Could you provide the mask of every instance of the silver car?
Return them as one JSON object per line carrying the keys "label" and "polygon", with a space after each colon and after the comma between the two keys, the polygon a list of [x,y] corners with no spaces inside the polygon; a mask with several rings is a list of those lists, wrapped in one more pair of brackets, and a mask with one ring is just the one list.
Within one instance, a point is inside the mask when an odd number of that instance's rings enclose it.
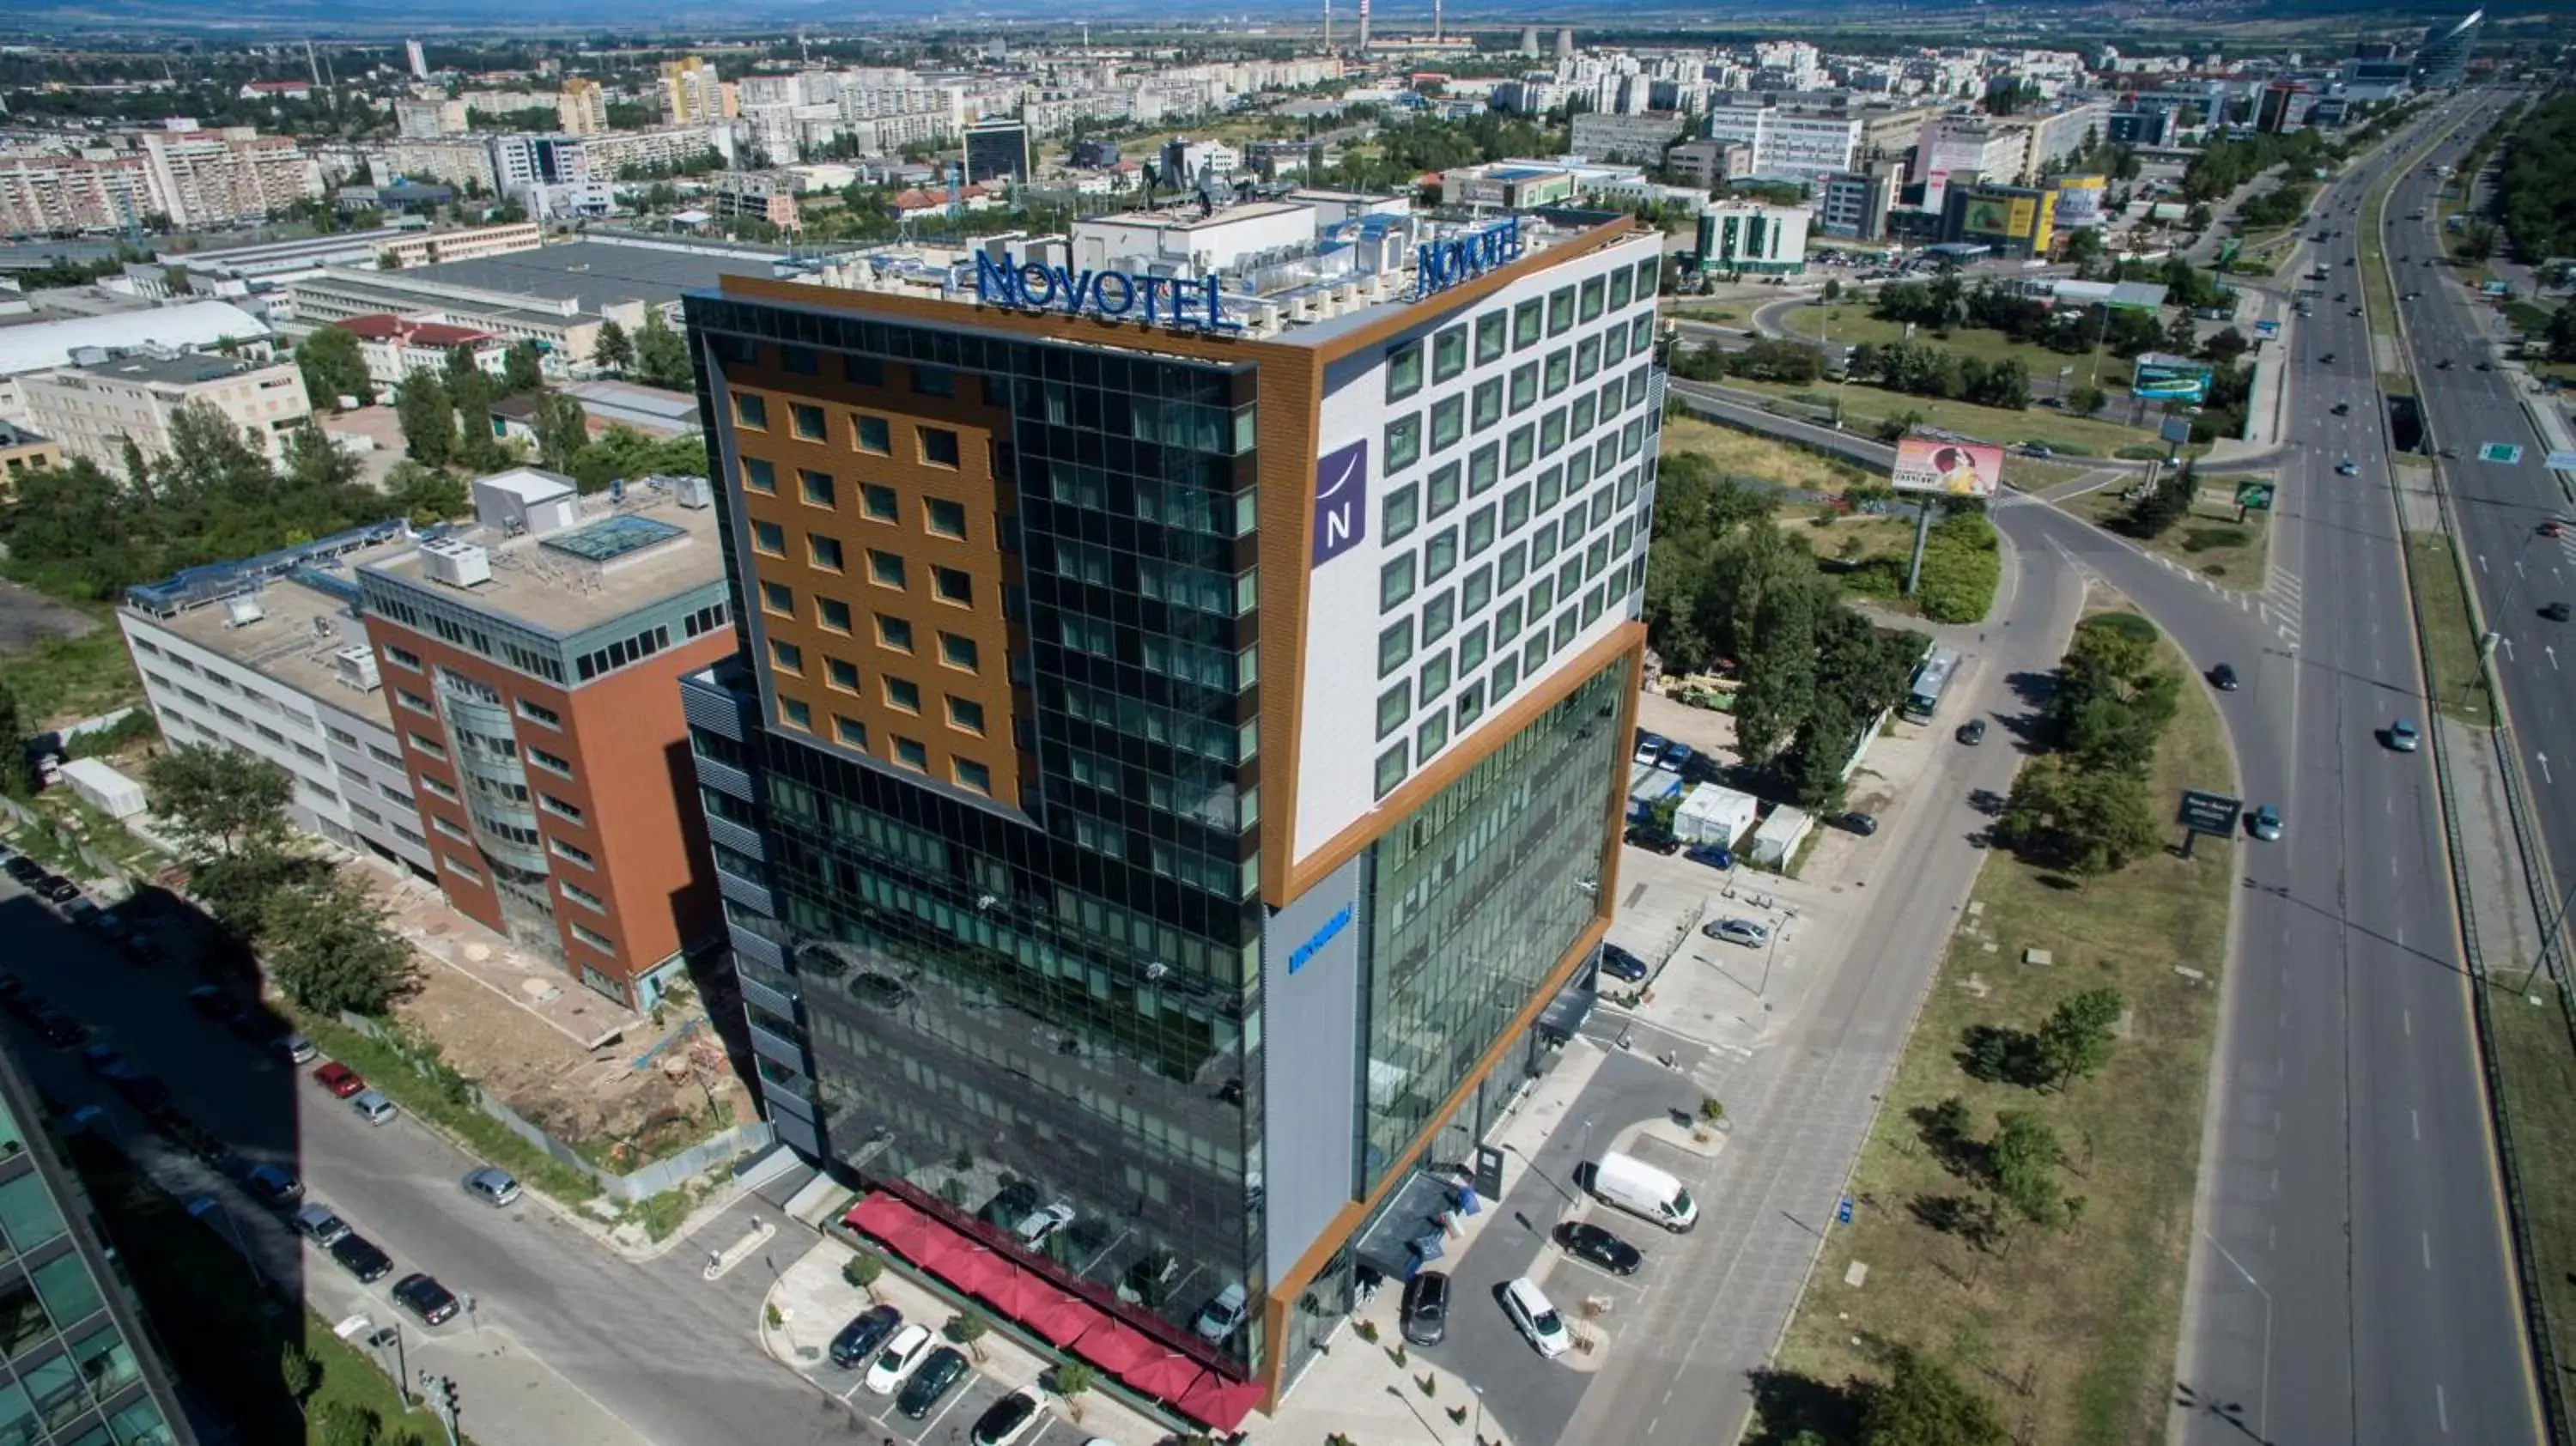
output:
{"label": "silver car", "polygon": [[462,1188],[470,1195],[496,1208],[509,1206],[520,1197],[520,1184],[507,1172],[496,1167],[485,1166],[476,1169],[463,1176]]}
{"label": "silver car", "polygon": [[1748,947],[1758,948],[1767,945],[1770,940],[1770,932],[1767,926],[1751,920],[1738,917],[1726,917],[1703,925],[1702,932],[1707,937]]}

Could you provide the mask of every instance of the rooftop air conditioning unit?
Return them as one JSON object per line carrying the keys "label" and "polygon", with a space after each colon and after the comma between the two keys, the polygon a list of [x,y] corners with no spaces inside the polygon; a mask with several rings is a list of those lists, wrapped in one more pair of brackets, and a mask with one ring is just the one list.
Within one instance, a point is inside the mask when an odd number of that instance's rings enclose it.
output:
{"label": "rooftop air conditioning unit", "polygon": [[226,599],[227,627],[238,628],[263,619],[265,615],[263,603],[256,595],[242,594]]}
{"label": "rooftop air conditioning unit", "polygon": [[430,579],[459,588],[469,588],[490,581],[492,575],[489,554],[482,546],[454,539],[440,539],[424,543],[421,548],[424,572]]}
{"label": "rooftop air conditioning unit", "polygon": [[341,649],[335,655],[335,670],[340,683],[363,692],[375,692],[380,686],[379,665],[376,656],[369,647],[361,645]]}
{"label": "rooftop air conditioning unit", "polygon": [[706,509],[712,505],[712,491],[709,479],[695,476],[683,476],[675,479],[674,496],[679,506],[695,509]]}

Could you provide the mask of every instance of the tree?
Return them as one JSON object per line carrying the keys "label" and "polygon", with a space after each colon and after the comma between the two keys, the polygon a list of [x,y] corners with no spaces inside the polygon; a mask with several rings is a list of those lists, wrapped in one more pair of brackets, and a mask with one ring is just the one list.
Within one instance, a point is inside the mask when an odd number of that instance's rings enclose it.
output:
{"label": "tree", "polygon": [[943,1332],[949,1341],[966,1349],[972,1359],[979,1363],[985,1360],[985,1355],[978,1342],[989,1332],[990,1323],[981,1313],[973,1310],[966,1310],[953,1315],[946,1324]]}
{"label": "tree", "polygon": [[1054,1394],[1065,1401],[1072,1418],[1078,1422],[1083,1417],[1079,1398],[1094,1387],[1097,1379],[1095,1371],[1089,1366],[1077,1361],[1066,1361],[1055,1366],[1052,1373]]}
{"label": "tree", "polygon": [[322,1446],[379,1446],[381,1422],[377,1412],[351,1401],[335,1399],[324,1403],[320,1411],[320,1434]]}
{"label": "tree", "polygon": [[2546,333],[2549,360],[2556,362],[2576,361],[2576,303],[2562,305],[2551,315]]}
{"label": "tree", "polygon": [[2058,1189],[2057,1173],[2065,1154],[2050,1124],[2033,1110],[2006,1110],[1998,1114],[1999,1132],[1989,1148],[1989,1159],[1997,1194],[2028,1222],[2054,1225],[2066,1219],[2066,1202]]}
{"label": "tree", "polygon": [[456,449],[455,413],[446,389],[436,373],[424,368],[413,371],[397,391],[397,416],[410,458],[428,467],[445,466]]}
{"label": "tree", "polygon": [[28,736],[17,695],[4,680],[0,680],[0,796],[24,798],[31,793],[31,784],[25,759],[25,747]]}
{"label": "tree", "polygon": [[2155,744],[2179,707],[2180,675],[2157,661],[2153,631],[2134,629],[2099,616],[2078,627],[2060,664],[2049,713],[2059,747],[2087,771],[2106,771],[2143,777],[2152,762]]}
{"label": "tree", "polygon": [[374,385],[355,334],[338,326],[321,326],[298,344],[295,354],[308,397],[314,406],[337,409],[339,397],[352,397],[360,407],[374,404]]}
{"label": "tree", "polygon": [[1863,1407],[1861,1440],[1868,1446],[2006,1446],[2011,1439],[1996,1409],[1942,1364],[1924,1358],[1910,1348],[1901,1346],[1890,1349],[1887,1382],[1869,1390]]}
{"label": "tree", "polygon": [[169,449],[152,470],[164,489],[203,493],[232,493],[264,489],[275,479],[268,457],[249,431],[209,402],[190,400],[174,410],[168,427]]}
{"label": "tree", "polygon": [[381,908],[356,875],[335,871],[277,893],[261,912],[269,964],[279,984],[301,1008],[331,1013],[381,1014],[413,984],[418,965],[411,946],[388,928]]}
{"label": "tree", "polygon": [[634,342],[635,366],[640,379],[651,385],[677,389],[693,387],[694,381],[685,340],[668,326],[659,308],[648,308],[643,327]]}
{"label": "tree", "polygon": [[538,398],[533,420],[540,460],[546,468],[559,472],[570,472],[577,456],[590,441],[586,411],[578,400],[568,395],[549,391]]}
{"label": "tree", "polygon": [[845,1261],[842,1272],[845,1282],[864,1293],[872,1303],[878,1300],[876,1285],[887,1265],[882,1257],[871,1252],[861,1251]]}
{"label": "tree", "polygon": [[534,341],[523,340],[509,347],[505,360],[504,386],[507,394],[518,395],[539,390],[544,384],[542,356]]}
{"label": "tree", "polygon": [[450,400],[457,414],[458,438],[453,460],[481,473],[506,466],[510,458],[494,428],[490,409],[498,397],[498,384],[488,372],[470,368],[447,383]]}
{"label": "tree", "polygon": [[444,472],[407,459],[396,463],[386,476],[384,490],[395,511],[421,528],[464,515],[470,502],[467,484]]}
{"label": "tree", "polygon": [[462,343],[448,347],[443,355],[442,364],[445,379],[452,393],[460,379],[481,373],[480,359],[475,349]]}
{"label": "tree", "polygon": [[2104,388],[2088,384],[2075,387],[2068,396],[2068,408],[2079,416],[2091,417],[2099,413],[2107,403],[2108,398]]}
{"label": "tree", "polygon": [[309,418],[288,434],[284,452],[286,478],[297,486],[322,489],[334,489],[356,484],[362,469],[356,457],[339,447],[315,420]]}
{"label": "tree", "polygon": [[281,1384],[301,1412],[322,1381],[320,1364],[297,1344],[288,1341],[281,1349],[280,1360]]}
{"label": "tree", "polygon": [[2197,490],[2195,468],[2187,462],[2183,467],[2165,472],[2133,502],[2123,519],[2125,527],[2135,536],[2153,538],[2161,535],[2189,515]]}
{"label": "tree", "polygon": [[2158,823],[2142,778],[2120,773],[2081,770],[2067,755],[2050,755],[2034,761],[2019,774],[1993,831],[1995,839],[2036,864],[2093,876],[2110,873],[2153,851],[2159,843]]}
{"label": "tree", "polygon": [[293,798],[294,780],[284,767],[244,751],[202,744],[181,744],[151,761],[144,776],[158,816],[167,820],[193,858],[228,857],[256,848],[275,846],[286,834],[285,811]]}
{"label": "tree", "polygon": [[2090,1077],[2108,1063],[2116,1040],[2114,1031],[2128,1004],[2117,989],[2091,989],[2060,1003],[2035,1034],[2039,1063],[2057,1087],[2063,1088],[2077,1078]]}
{"label": "tree", "polygon": [[624,328],[613,320],[604,320],[598,329],[594,343],[592,360],[599,367],[623,375],[634,366],[636,359],[635,345]]}

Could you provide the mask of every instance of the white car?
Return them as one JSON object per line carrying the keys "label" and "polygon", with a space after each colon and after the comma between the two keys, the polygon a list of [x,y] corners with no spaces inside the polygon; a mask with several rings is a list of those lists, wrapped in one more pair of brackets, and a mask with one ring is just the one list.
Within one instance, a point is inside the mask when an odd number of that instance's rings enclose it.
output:
{"label": "white car", "polygon": [[1504,1294],[1504,1305],[1514,1324],[1543,1357],[1552,1359],[1565,1353],[1571,1346],[1570,1335],[1561,1316],[1532,1280],[1521,1276],[1509,1283]]}
{"label": "white car", "polygon": [[1015,1229],[1016,1236],[1025,1247],[1036,1249],[1050,1236],[1070,1225],[1076,1217],[1076,1213],[1069,1204],[1059,1201],[1042,1206],[1023,1219]]}
{"label": "white car", "polygon": [[1702,932],[1706,937],[1754,948],[1764,947],[1769,941],[1770,933],[1767,927],[1757,922],[1737,917],[1728,917],[1713,921],[1703,926]]}
{"label": "white car", "polygon": [[383,1125],[394,1119],[398,1113],[397,1107],[381,1093],[372,1089],[366,1089],[350,1099],[349,1104],[351,1109],[372,1125]]}
{"label": "white car", "polygon": [[1204,1339],[1214,1342],[1221,1342],[1233,1334],[1243,1322],[1247,1307],[1247,1292],[1244,1285],[1237,1283],[1228,1285],[1204,1306],[1194,1321],[1196,1332]]}
{"label": "white car", "polygon": [[934,1341],[928,1326],[914,1323],[903,1326],[889,1341],[868,1369],[863,1382],[866,1389],[877,1395],[892,1395],[929,1352]]}

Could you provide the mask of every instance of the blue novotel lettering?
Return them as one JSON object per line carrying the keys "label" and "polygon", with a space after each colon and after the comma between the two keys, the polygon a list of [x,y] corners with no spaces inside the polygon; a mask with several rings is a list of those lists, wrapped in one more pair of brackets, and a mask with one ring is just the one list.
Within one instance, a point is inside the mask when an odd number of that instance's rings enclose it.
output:
{"label": "blue novotel lettering", "polygon": [[1523,254],[1524,245],[1517,215],[1484,229],[1417,246],[1415,297],[1425,297],[1509,264]]}
{"label": "blue novotel lettering", "polygon": [[975,287],[979,303],[1017,308],[1203,330],[1238,331],[1245,324],[1224,314],[1220,277],[1215,274],[1200,280],[1108,271],[1082,270],[977,254]]}
{"label": "blue novotel lettering", "polygon": [[1322,925],[1313,936],[1291,953],[1286,972],[1294,975],[1353,921],[1354,905],[1345,904]]}

